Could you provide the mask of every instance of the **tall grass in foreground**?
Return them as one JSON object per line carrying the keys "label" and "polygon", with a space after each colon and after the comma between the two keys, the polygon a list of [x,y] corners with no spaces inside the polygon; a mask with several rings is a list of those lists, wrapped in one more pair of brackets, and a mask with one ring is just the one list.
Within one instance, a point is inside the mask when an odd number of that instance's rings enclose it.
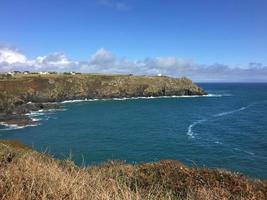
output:
{"label": "tall grass in foreground", "polygon": [[0,199],[10,200],[31,199],[72,199],[76,200],[85,199],[108,200],[113,199],[132,200],[177,199],[197,200],[208,199],[267,199],[267,181],[251,180],[243,176],[220,170],[216,170],[195,168],[189,168],[176,161],[164,161],[156,163],[152,163],[136,165],[129,165],[117,162],[110,162],[100,166],[85,168],[80,168],[76,166],[70,161],[57,161],[47,156],[28,149],[15,143],[3,142],[0,141]]}

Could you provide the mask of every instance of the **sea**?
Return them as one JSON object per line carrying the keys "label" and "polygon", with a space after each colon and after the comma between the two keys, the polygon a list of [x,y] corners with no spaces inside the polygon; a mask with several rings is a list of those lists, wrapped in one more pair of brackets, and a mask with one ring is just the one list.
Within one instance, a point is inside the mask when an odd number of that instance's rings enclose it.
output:
{"label": "sea", "polygon": [[119,160],[128,163],[136,163],[151,162],[168,159],[180,161],[189,166],[198,167],[221,168],[244,174],[253,178],[267,179],[267,83],[199,83],[198,85],[208,92],[208,96],[144,98],[97,100],[80,100],[62,102],[63,109],[33,112],[28,115],[37,122],[36,126],[22,127],[0,125],[0,139],[17,140],[41,152],[47,153],[58,159],[71,159],[78,165],[83,166],[100,164],[110,160]]}

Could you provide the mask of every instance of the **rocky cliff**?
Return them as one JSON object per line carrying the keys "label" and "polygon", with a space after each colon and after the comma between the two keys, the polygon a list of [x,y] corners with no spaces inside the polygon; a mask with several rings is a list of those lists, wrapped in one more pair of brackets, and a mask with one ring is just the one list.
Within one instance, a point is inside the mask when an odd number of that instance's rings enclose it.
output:
{"label": "rocky cliff", "polygon": [[[0,78],[0,122],[1,120],[1,112],[4,119],[3,113],[8,113],[10,119],[10,115],[14,115],[26,113],[30,110],[36,110],[48,107],[49,109],[57,105],[53,104],[47,104],[47,102],[58,102],[66,100],[85,99],[100,99],[132,97],[166,96],[201,95],[207,94],[203,90],[196,85],[190,80],[184,77],[180,78],[143,76],[121,75],[79,74],[74,75],[58,74],[50,74],[46,75],[30,74],[28,75],[16,75],[11,77],[3,75]],[[28,102],[34,103],[29,106]]]}

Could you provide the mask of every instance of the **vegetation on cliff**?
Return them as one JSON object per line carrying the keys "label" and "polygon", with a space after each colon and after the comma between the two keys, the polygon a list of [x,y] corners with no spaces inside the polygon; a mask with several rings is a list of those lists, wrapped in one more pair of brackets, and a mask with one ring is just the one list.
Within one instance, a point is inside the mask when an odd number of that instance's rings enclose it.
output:
{"label": "vegetation on cliff", "polygon": [[4,76],[0,77],[0,110],[7,112],[10,111],[14,111],[14,108],[28,102],[57,102],[65,100],[84,99],[86,98],[91,99],[99,99],[112,98],[150,96],[193,95],[201,95],[205,94],[203,90],[196,85],[190,80],[186,78],[154,77],[125,75],[105,75],[83,74],[70,75],[62,74],[36,75],[30,74],[28,75]]}
{"label": "vegetation on cliff", "polygon": [[6,141],[0,141],[0,199],[8,200],[25,199],[99,199],[149,199],[153,200],[158,199],[194,199],[198,200],[205,199],[267,199],[267,181],[253,180],[241,175],[218,169],[196,168],[190,168],[176,161],[163,161],[152,163],[137,164],[133,165],[117,162],[109,162],[99,166],[83,167],[78,167],[68,160],[62,161],[56,160],[46,155],[34,151],[18,142]]}
{"label": "vegetation on cliff", "polygon": [[4,74],[0,74],[0,123],[8,125],[12,124],[22,126],[29,125],[35,123],[25,114],[32,111],[36,111],[42,109],[56,109],[61,107],[55,103],[66,100],[87,99],[100,99],[141,97],[160,96],[170,96],[175,95],[179,96],[186,95],[203,95],[206,93],[190,80],[186,78],[155,77],[124,75],[111,75],[89,74],[77,74],[73,75],[69,74],[47,74],[43,75],[37,74],[17,74],[13,76],[9,76]]}

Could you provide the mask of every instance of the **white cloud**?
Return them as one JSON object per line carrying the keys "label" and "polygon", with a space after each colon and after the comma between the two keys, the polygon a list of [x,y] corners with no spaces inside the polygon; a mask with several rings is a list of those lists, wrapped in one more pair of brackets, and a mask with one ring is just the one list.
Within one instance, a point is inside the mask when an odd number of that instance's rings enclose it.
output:
{"label": "white cloud", "polygon": [[21,53],[16,49],[13,48],[13,49],[9,47],[1,46],[0,47],[0,63],[6,62],[8,64],[21,63],[25,63],[27,59],[26,56]]}
{"label": "white cloud", "polygon": [[108,51],[103,48],[102,48],[98,50],[91,56],[91,57],[89,61],[90,64],[95,65],[101,65],[105,66],[106,65],[114,65],[114,64],[116,60],[116,58],[112,53]]}
{"label": "white cloud", "polygon": [[46,56],[38,56],[35,60],[31,61],[32,66],[34,66],[35,70],[39,70],[56,71],[70,71],[77,68],[78,62],[73,61],[71,60],[63,53],[55,52],[57,53],[53,53]]}
{"label": "white cloud", "polygon": [[39,56],[34,59],[30,60],[23,54],[19,51],[17,49],[4,46],[0,46],[0,71],[24,70],[37,71],[42,71],[46,70],[53,71],[68,71],[74,69],[76,69],[79,62],[72,61],[63,53],[57,53],[59,52],[54,53],[44,56]]}
{"label": "white cloud", "polygon": [[187,76],[195,81],[267,81],[267,67],[260,63],[254,62],[249,63],[247,66],[239,67],[233,67],[221,64],[205,65],[198,64],[191,60],[181,59],[174,57],[163,57],[147,58],[140,60],[135,60],[135,61],[124,58],[119,58],[109,51],[103,48],[98,50],[85,61],[74,61],[70,59],[63,53],[54,53],[44,56],[39,56],[31,60],[15,48],[11,48],[0,46],[0,71],[24,70],[37,71],[75,71],[97,73],[115,73],[145,75],[154,75],[159,74],[171,76]]}

